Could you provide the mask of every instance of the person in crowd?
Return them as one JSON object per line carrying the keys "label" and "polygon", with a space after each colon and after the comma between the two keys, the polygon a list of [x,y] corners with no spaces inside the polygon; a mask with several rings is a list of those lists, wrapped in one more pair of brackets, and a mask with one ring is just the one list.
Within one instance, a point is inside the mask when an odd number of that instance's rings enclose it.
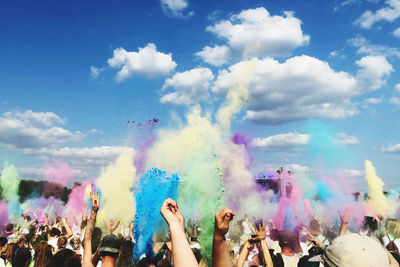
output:
{"label": "person in crowd", "polygon": [[196,259],[191,249],[187,238],[185,233],[184,222],[184,218],[178,206],[177,202],[168,197],[163,203],[160,210],[161,214],[167,223],[169,227],[171,239],[172,247],[172,253],[173,257],[174,267],[191,267],[198,266]]}
{"label": "person in crowd", "polygon": [[35,252],[34,259],[34,263],[33,267],[46,267],[49,260],[53,255],[53,248],[46,242],[42,241],[41,243],[40,241]]}
{"label": "person in crowd", "polygon": [[92,238],[93,230],[95,225],[97,213],[99,209],[100,201],[100,195],[94,192],[91,192],[90,197],[91,197],[92,207],[92,211],[91,211],[89,219],[88,219],[84,235],[84,240],[83,242],[84,246],[83,259],[82,266],[85,267],[92,267],[96,266],[92,263]]}
{"label": "person in crowd", "polygon": [[31,253],[29,249],[25,247],[20,247],[22,248],[17,248],[17,250],[15,253],[15,254],[12,266],[15,267],[27,267],[30,265],[31,259]]}

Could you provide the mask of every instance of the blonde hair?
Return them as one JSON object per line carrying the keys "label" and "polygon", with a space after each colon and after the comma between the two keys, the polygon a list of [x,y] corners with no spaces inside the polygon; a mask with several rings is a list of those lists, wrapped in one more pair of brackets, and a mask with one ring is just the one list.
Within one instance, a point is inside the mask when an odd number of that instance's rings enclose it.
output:
{"label": "blonde hair", "polygon": [[396,219],[387,219],[386,222],[386,233],[389,234],[395,238],[400,238],[400,222]]}

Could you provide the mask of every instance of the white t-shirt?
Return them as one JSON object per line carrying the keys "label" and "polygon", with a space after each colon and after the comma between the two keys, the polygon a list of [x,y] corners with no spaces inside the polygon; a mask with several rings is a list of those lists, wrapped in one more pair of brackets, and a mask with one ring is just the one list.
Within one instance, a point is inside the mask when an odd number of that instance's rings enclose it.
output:
{"label": "white t-shirt", "polygon": [[0,258],[0,267],[5,267],[5,264],[4,259]]}
{"label": "white t-shirt", "polygon": [[58,239],[60,238],[56,238],[49,240],[47,243],[50,245],[56,250],[58,249],[57,242],[58,244]]}
{"label": "white t-shirt", "polygon": [[302,256],[299,254],[295,254],[292,256],[288,256],[281,254],[284,264],[285,267],[297,267],[299,261]]}

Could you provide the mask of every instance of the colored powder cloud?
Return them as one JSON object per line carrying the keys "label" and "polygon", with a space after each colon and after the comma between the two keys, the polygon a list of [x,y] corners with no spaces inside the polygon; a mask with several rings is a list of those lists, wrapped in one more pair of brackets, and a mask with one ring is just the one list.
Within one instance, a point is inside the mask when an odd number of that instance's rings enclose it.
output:
{"label": "colored powder cloud", "polygon": [[156,168],[152,168],[139,178],[134,188],[134,193],[137,206],[134,225],[134,235],[136,242],[133,253],[135,260],[139,259],[141,255],[153,256],[153,236],[156,231],[162,227],[163,220],[160,214],[160,209],[164,200],[168,198],[177,199],[179,177],[175,174],[168,178],[166,172]]}
{"label": "colored powder cloud", "polygon": [[132,187],[135,181],[136,170],[133,164],[134,153],[134,149],[125,149],[115,162],[103,169],[100,176],[96,181],[97,186],[101,192],[101,209],[104,214],[104,219],[107,221],[112,220],[119,221],[124,224],[128,224],[133,218],[135,210],[135,202],[131,192]]}
{"label": "colored powder cloud", "polygon": [[63,212],[63,216],[67,218],[69,223],[80,223],[83,214],[87,206],[87,195],[86,190],[89,185],[88,182],[85,182],[80,185],[75,185],[72,189],[72,190],[69,196]]}
{"label": "colored powder cloud", "polygon": [[21,179],[14,165],[6,163],[4,168],[0,177],[0,184],[2,191],[2,197],[7,201],[9,216],[13,216],[15,220],[19,217],[22,211],[19,201],[19,197],[18,192]]}
{"label": "colored powder cloud", "polygon": [[375,168],[370,161],[366,160],[365,163],[365,177],[367,181],[368,185],[368,195],[367,204],[374,210],[376,214],[379,214],[385,216],[389,216],[395,213],[394,207],[389,206],[388,201],[383,192],[383,187],[384,183],[376,174]]}

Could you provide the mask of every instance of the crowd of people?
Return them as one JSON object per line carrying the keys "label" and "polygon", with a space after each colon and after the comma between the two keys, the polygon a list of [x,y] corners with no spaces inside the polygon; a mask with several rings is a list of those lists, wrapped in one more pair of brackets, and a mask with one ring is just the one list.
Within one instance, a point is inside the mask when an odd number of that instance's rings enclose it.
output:
{"label": "crowd of people", "polygon": [[169,198],[164,201],[160,209],[161,214],[168,225],[168,235],[154,234],[151,255],[143,255],[138,259],[134,259],[133,252],[135,244],[133,223],[127,226],[113,221],[109,222],[106,233],[96,226],[96,219],[100,206],[100,197],[97,193],[91,192],[91,213],[83,217],[79,228],[69,225],[66,218],[51,218],[47,216],[44,222],[39,223],[33,210],[25,210],[18,223],[8,223],[0,238],[0,267],[48,267],[69,267],[82,266],[86,267],[103,266],[132,267],[136,266],[155,267],[165,267],[169,266],[184,267],[200,266],[229,267],[276,266],[274,267],[313,266],[336,267],[340,266],[363,267],[376,267],[399,266],[400,258],[398,247],[400,243],[400,222],[395,219],[390,219],[379,216],[365,218],[357,233],[350,233],[347,226],[352,213],[352,209],[346,209],[343,213],[339,213],[340,225],[336,230],[335,225],[325,225],[319,218],[311,218],[306,225],[300,224],[292,229],[276,229],[272,220],[264,222],[255,218],[237,218],[234,211],[226,207],[215,213],[214,229],[212,244],[212,260],[202,256],[202,246],[197,234],[202,230],[198,222],[190,220],[186,222],[177,202]]}

